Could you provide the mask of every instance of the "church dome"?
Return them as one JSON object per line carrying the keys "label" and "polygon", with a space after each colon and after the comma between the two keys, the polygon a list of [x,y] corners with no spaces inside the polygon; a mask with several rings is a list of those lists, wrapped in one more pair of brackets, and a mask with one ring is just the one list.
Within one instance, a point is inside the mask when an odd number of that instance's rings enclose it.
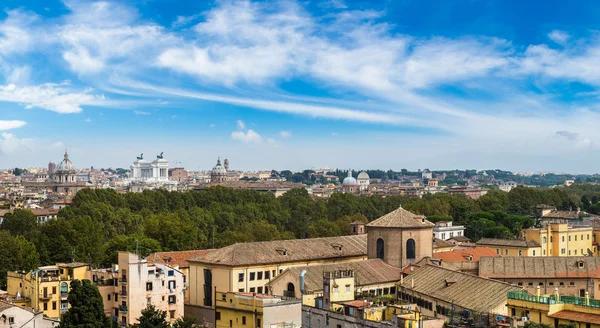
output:
{"label": "church dome", "polygon": [[65,151],[63,162],[62,160],[57,167],[57,171],[72,171],[76,170],[75,166],[71,161],[69,158],[67,151]]}
{"label": "church dome", "polygon": [[358,180],[369,180],[370,178],[368,174],[364,171],[362,171],[358,176]]}
{"label": "church dome", "polygon": [[219,158],[215,167],[214,166],[211,172],[212,175],[225,175],[227,171],[226,170],[224,166],[221,163],[220,159]]}
{"label": "church dome", "polygon": [[343,180],[342,184],[345,185],[355,185],[357,184],[357,180],[353,177],[352,176],[352,172],[350,169],[348,172],[348,176]]}

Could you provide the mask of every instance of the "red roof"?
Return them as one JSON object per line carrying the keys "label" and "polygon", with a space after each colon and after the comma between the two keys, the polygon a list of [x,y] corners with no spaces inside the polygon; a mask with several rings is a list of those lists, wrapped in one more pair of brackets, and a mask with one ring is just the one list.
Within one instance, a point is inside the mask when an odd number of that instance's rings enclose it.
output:
{"label": "red roof", "polygon": [[162,252],[153,253],[147,256],[146,259],[150,265],[155,263],[166,264],[170,266],[177,266],[180,268],[185,268],[189,267],[188,259],[199,256],[203,256],[207,254],[213,250],[211,249],[204,250],[194,250],[184,251]]}
{"label": "red roof", "polygon": [[355,300],[351,301],[345,302],[342,304],[349,306],[357,308],[361,308],[368,307],[369,305],[369,303],[363,300]]}
{"label": "red roof", "polygon": [[572,311],[560,311],[555,313],[547,315],[549,317],[577,322],[581,322],[595,324],[600,324],[600,314],[595,314],[587,313]]}
{"label": "red roof", "polygon": [[[476,248],[455,250],[451,251],[439,252],[434,253],[433,256],[435,258],[440,259],[445,262],[478,262],[480,257],[485,256],[491,257],[495,257],[499,256],[493,249],[486,247],[478,247]],[[473,256],[472,259],[473,260],[469,261],[469,257]]]}

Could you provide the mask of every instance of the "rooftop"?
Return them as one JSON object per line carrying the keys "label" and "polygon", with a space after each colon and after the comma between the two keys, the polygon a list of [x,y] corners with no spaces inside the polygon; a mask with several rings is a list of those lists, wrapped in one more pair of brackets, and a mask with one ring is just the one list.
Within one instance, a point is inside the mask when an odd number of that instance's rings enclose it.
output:
{"label": "rooftop", "polygon": [[70,263],[58,263],[57,265],[58,267],[67,268],[76,268],[86,266],[89,264],[82,262],[72,262]]}
{"label": "rooftop", "polygon": [[367,224],[367,227],[401,228],[429,228],[434,226],[434,224],[426,219],[425,216],[412,213],[401,207]]}
{"label": "rooftop", "polygon": [[524,278],[591,278],[600,278],[600,257],[560,257],[554,256],[552,257],[481,257],[479,265],[479,275],[483,277],[494,278],[509,278],[513,277]]}
{"label": "rooftop", "polygon": [[367,234],[359,235],[334,237],[303,239],[269,241],[261,242],[238,243],[218,249],[212,251],[205,255],[198,256],[188,259],[188,262],[196,262],[217,265],[234,266],[292,262],[316,260],[322,259],[367,256]]}
{"label": "rooftop", "polygon": [[493,249],[486,247],[478,247],[476,248],[455,250],[451,251],[439,252],[433,254],[434,258],[440,259],[445,262],[479,262],[480,258],[484,256],[493,257],[499,256]]}
{"label": "rooftop", "polygon": [[[309,292],[319,291],[323,289],[323,275],[327,272],[332,272],[340,270],[352,270],[354,274],[356,286],[363,286],[381,283],[394,282],[400,280],[401,269],[396,267],[391,266],[379,259],[371,259],[369,260],[330,264],[301,267],[291,267],[286,270],[293,276],[299,276],[300,272],[306,269],[305,278],[305,290]],[[275,281],[284,275],[279,275],[272,280]]]}
{"label": "rooftop", "polygon": [[522,247],[526,248],[533,247],[542,247],[539,243],[533,240],[508,239],[485,238],[481,238],[480,240],[475,243],[478,245],[501,246],[510,247]]}
{"label": "rooftop", "polygon": [[508,292],[520,290],[521,289],[510,284],[469,274],[429,265],[425,265],[404,278],[403,288],[441,300],[448,303],[452,303],[460,307],[474,311],[487,312],[501,305],[505,304]]}
{"label": "rooftop", "polygon": [[567,320],[575,322],[582,322],[594,324],[600,324],[600,314],[596,314],[580,312],[563,310],[563,311],[556,312],[548,315],[548,317]]}
{"label": "rooftop", "polygon": [[433,243],[433,248],[454,247],[452,246],[456,246],[452,243],[438,238],[434,238]]}
{"label": "rooftop", "polygon": [[193,257],[200,257],[205,255],[214,250],[208,249],[206,250],[194,250],[184,251],[162,252],[153,253],[147,256],[146,259],[149,265],[158,263],[162,264],[166,264],[170,266],[177,266],[180,268],[185,268],[189,267],[189,263],[187,260]]}

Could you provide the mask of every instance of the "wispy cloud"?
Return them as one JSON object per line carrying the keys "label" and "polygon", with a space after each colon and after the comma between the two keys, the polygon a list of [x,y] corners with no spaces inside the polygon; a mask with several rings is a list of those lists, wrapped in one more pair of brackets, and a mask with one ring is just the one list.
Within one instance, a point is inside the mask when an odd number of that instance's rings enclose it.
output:
{"label": "wispy cloud", "polygon": [[133,111],[135,115],[150,115],[151,113],[146,111],[136,110]]}
{"label": "wispy cloud", "polygon": [[558,30],[554,30],[548,34],[549,38],[556,43],[563,45],[567,42],[570,37],[571,36],[567,33],[563,31]]}
{"label": "wispy cloud", "polygon": [[0,120],[0,131],[4,131],[9,130],[20,128],[28,124],[24,121],[18,120]]}
{"label": "wispy cloud", "polygon": [[245,129],[245,123],[241,120],[237,120],[236,123],[238,128],[241,129]]}
{"label": "wispy cloud", "polygon": [[292,136],[292,135],[291,131],[287,130],[289,131],[282,131],[280,132],[280,136],[283,138],[288,138]]}
{"label": "wispy cloud", "polygon": [[105,97],[102,95],[95,94],[90,90],[76,90],[72,88],[67,84],[56,84],[48,83],[43,85],[20,87],[13,84],[4,85],[0,85],[0,101],[14,102],[24,104],[26,109],[39,108],[64,114],[74,113],[78,113],[82,111],[81,105],[101,105],[105,103]]}

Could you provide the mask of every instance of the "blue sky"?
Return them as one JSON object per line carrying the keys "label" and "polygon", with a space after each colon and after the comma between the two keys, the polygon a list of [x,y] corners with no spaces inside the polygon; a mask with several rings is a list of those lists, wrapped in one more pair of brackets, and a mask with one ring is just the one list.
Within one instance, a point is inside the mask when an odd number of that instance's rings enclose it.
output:
{"label": "blue sky", "polygon": [[211,167],[218,156],[229,158],[235,169],[300,169],[310,167],[409,169],[497,168],[525,171],[597,172],[600,135],[598,105],[600,78],[600,4],[589,2],[546,1],[543,7],[536,2],[502,1],[197,1],[143,0],[126,2],[4,0],[0,22],[0,167],[41,166],[60,159],[66,147],[78,166],[125,167],[142,151],[148,158],[165,151],[165,157],[190,169]]}

